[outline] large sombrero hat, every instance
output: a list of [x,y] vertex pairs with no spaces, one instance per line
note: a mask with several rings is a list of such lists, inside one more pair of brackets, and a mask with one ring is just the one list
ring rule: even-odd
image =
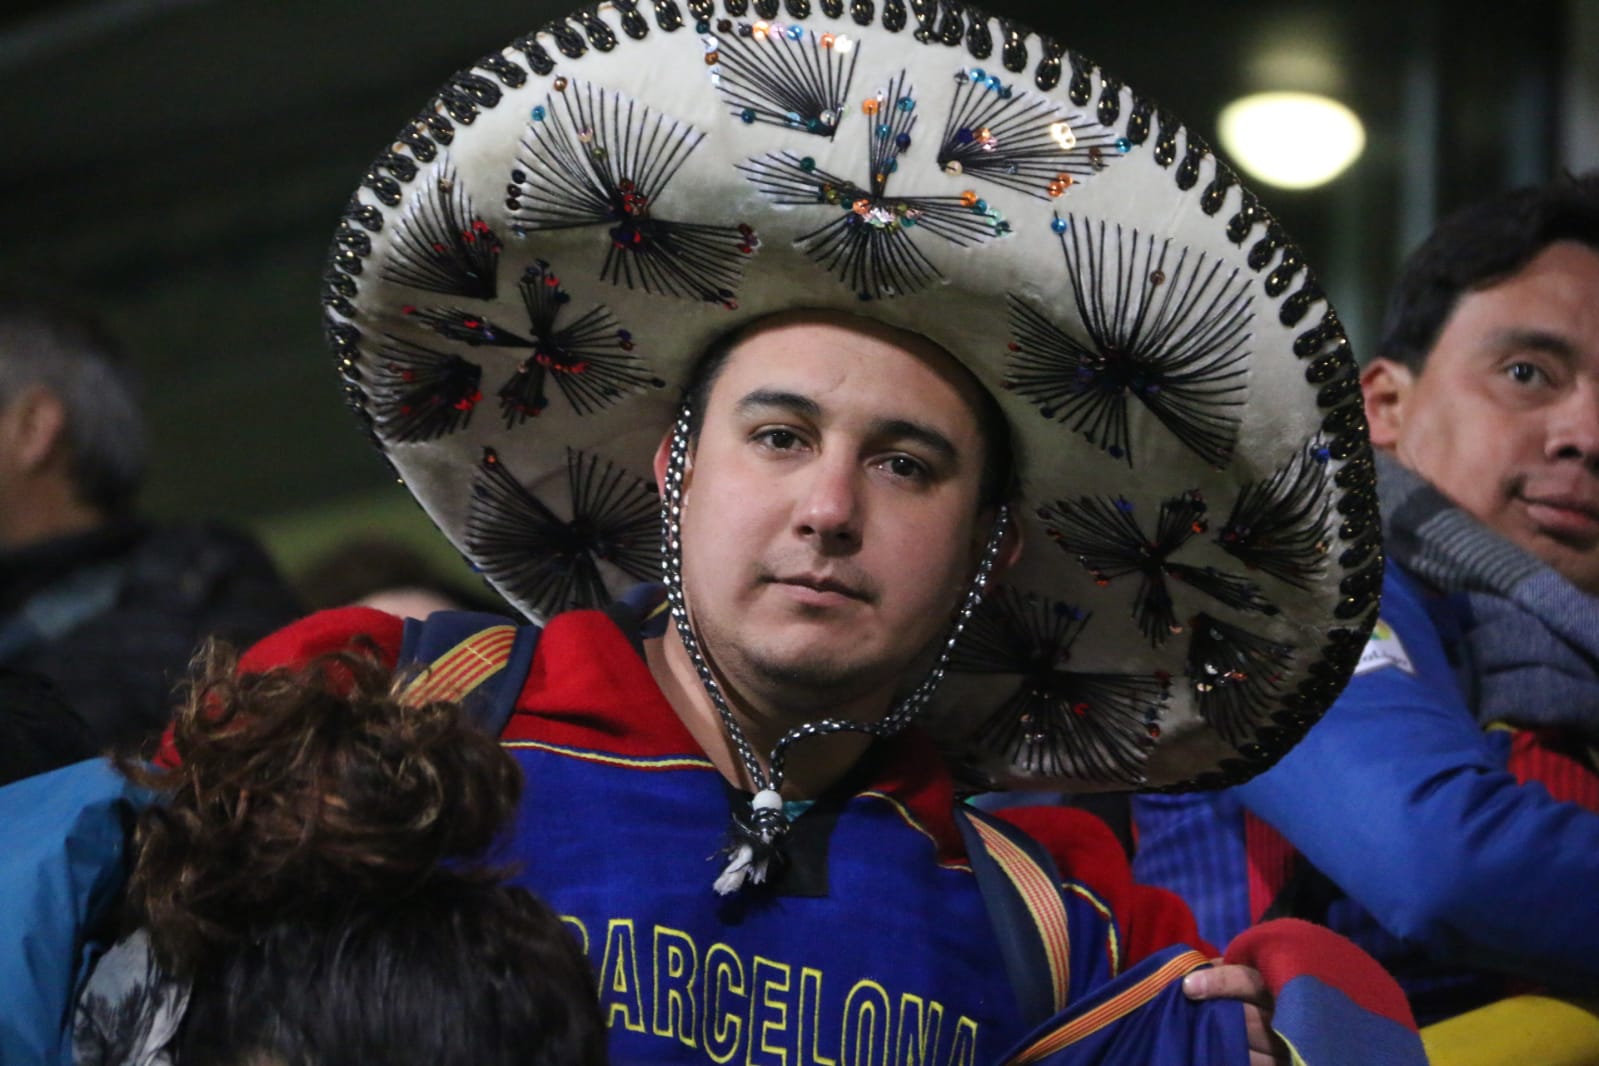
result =
[[696,357],[733,327],[787,308],[839,309],[919,332],[955,354],[1000,401],[1018,440],[1026,553],[969,625],[930,720],[944,744],[983,780],[1082,789],[1215,786],[1247,778],[1300,737],[1347,680],[1373,618],[1380,574],[1372,468],[1353,362],[1337,319],[1299,254],[1249,191],[1178,121],[1057,42],[962,5],[876,0],[688,0],[613,0],[534,31],[454,77],[371,166],[339,226],[325,288],[329,330],[353,403],[402,478],[438,526],[508,599],[533,618],[608,600],[629,584],[660,576],[660,522],[650,463]]

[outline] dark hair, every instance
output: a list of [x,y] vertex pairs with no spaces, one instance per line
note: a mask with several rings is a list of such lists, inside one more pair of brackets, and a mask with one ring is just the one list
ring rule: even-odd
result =
[[1513,190],[1469,206],[1446,218],[1406,261],[1391,295],[1376,354],[1420,371],[1460,297],[1469,291],[1486,287],[1515,274],[1553,242],[1576,241],[1599,251],[1599,170],[1578,176],[1568,176],[1544,186]]
[[572,935],[549,909],[487,862],[492,843],[516,811],[522,781],[517,763],[452,703],[407,704],[392,671],[361,650],[324,655],[299,668],[240,675],[230,650],[212,644],[200,659],[172,732],[177,765],[163,769],[121,759],[129,778],[168,796],[139,815],[127,904],[131,921],[146,928],[156,958],[167,973],[193,982],[178,1046],[178,1063],[279,1062],[301,1066],[373,1063],[599,1064],[604,1061],[604,1031],[592,974]]
[[130,510],[144,476],[146,461],[144,425],[138,406],[137,381],[121,347],[99,321],[86,312],[58,300],[5,294],[0,295],[0,404],[8,403],[30,386],[41,385],[58,397],[66,411],[66,434],[71,452],[71,475],[79,498],[109,515],[119,515]]
[[252,1066],[263,1061],[293,1066],[601,1066],[606,1061],[605,1034],[592,973],[573,936],[550,909],[523,888],[439,882],[397,900],[360,902],[322,922],[278,922],[197,973],[176,1049],[178,1065]]
[[[1015,451],[1008,420],[992,395],[973,378],[973,383],[978,399],[976,414],[984,449],[984,461],[979,488],[979,502],[982,507],[998,507],[1010,500],[1016,490]],[[689,434],[691,444],[697,441],[711,392],[733,349],[768,320],[760,319],[728,331],[712,342],[696,363],[684,388],[684,398],[689,407]],[[945,353],[964,370],[964,364],[949,353]],[[930,345],[944,351],[931,341],[922,338]]]

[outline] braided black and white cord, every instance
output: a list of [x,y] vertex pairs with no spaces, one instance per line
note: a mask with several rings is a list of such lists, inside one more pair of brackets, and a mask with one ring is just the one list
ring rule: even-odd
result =
[[965,626],[981,604],[1008,525],[1008,511],[1001,506],[982,553],[976,573],[932,668],[921,683],[877,722],[860,723],[828,717],[805,723],[783,733],[770,754],[769,770],[763,766],[727,702],[689,619],[681,576],[681,544],[682,484],[689,446],[690,411],[685,402],[674,426],[662,502],[662,572],[676,628],[686,651],[755,789],[748,811],[735,810],[727,849],[728,863],[713,885],[722,896],[735,892],[748,881],[763,883],[789,829],[780,794],[788,750],[795,742],[809,737],[856,731],[880,738],[892,736],[914,720],[936,692]]

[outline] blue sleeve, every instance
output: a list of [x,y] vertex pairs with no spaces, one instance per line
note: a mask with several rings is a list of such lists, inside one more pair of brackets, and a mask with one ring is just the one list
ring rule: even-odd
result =
[[1319,724],[1274,768],[1236,791],[1246,805],[1273,826],[1392,933],[1450,959],[1585,989],[1599,988],[1599,816],[1575,805],[1555,802],[1541,785],[1521,786],[1505,767],[1505,747],[1479,728],[1455,684],[1440,638],[1413,581],[1389,566],[1378,629],[1357,676]]
[[57,1062],[77,985],[91,958],[90,932],[123,888],[127,822],[146,799],[103,760],[93,760],[25,779],[0,789],[0,943],[0,1063]]

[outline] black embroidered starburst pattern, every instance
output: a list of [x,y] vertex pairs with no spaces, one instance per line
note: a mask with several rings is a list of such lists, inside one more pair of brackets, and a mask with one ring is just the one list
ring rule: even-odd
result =
[[1046,524],[1046,533],[1064,550],[1075,557],[1101,587],[1123,576],[1137,575],[1139,582],[1131,613],[1153,647],[1182,631],[1171,594],[1170,581],[1187,585],[1233,609],[1276,614],[1276,610],[1253,583],[1209,566],[1201,567],[1176,561],[1171,557],[1195,536],[1207,531],[1206,505],[1199,493],[1193,491],[1162,501],[1153,538],[1146,536],[1134,514],[1134,505],[1124,497],[1083,497],[1076,501],[1064,501],[1039,509],[1039,516]]
[[486,448],[474,480],[465,533],[466,548],[485,573],[513,600],[545,616],[567,609],[604,606],[614,598],[599,569],[606,562],[634,580],[648,580],[657,573],[659,562],[659,499],[649,484],[600,457],[568,449],[567,468],[572,517],[565,520],[519,482],[493,449]]
[[600,275],[608,282],[657,294],[736,306],[736,290],[742,276],[744,258],[757,249],[759,240],[749,225],[712,225],[671,221],[655,217],[653,205],[703,139],[704,134],[633,100],[595,86],[556,79],[561,89],[532,110],[508,191],[513,233],[595,226],[606,226],[610,242]]
[[940,143],[937,162],[946,173],[973,176],[1044,199],[1058,198],[1076,183],[1087,180],[1120,157],[1116,134],[1084,114],[1066,111],[1058,102],[1000,84],[998,77],[963,68],[956,76],[957,84]]
[[433,180],[423,184],[413,196],[409,212],[395,224],[395,238],[392,253],[380,275],[386,280],[401,283],[423,290],[489,301],[496,296],[498,259],[503,247],[499,236],[475,211],[448,160],[439,167]]
[[525,269],[519,286],[529,325],[523,332],[499,324],[479,312],[458,308],[403,308],[404,312],[446,337],[475,347],[487,346],[528,352],[498,392],[502,414],[508,429],[542,413],[549,404],[547,385],[552,381],[577,414],[584,415],[609,406],[624,395],[650,388],[664,387],[664,380],[650,373],[634,352],[635,344],[631,332],[621,327],[606,307],[597,306],[564,327],[557,328],[557,321],[570,299],[548,262],[540,260]]
[[480,399],[481,367],[458,356],[387,335],[372,358],[362,364],[368,411],[381,440],[396,442],[411,442],[435,439],[467,426]]
[[1240,417],[1234,411],[1245,403],[1249,330],[1254,312],[1247,278],[1218,259],[1121,227],[1068,218],[1057,220],[1076,307],[1088,337],[1082,340],[1058,326],[1044,310],[1011,296],[1012,355],[1007,368],[1007,385],[1038,406],[1045,417],[1067,424],[1114,457],[1134,465],[1127,401],[1135,399],[1184,445],[1213,467],[1225,467],[1236,445]]
[[1142,767],[1160,732],[1159,717],[1169,689],[1166,678],[1067,671],[1072,646],[1088,623],[1089,613],[1069,605],[1004,588],[988,597],[969,623],[950,661],[950,669],[964,673],[1021,675],[1015,690],[991,715],[979,732],[1023,771],[1045,776],[1066,776],[1109,784],[1136,784],[1142,781]]
[[832,139],[843,117],[859,51],[845,38],[842,45],[835,34],[806,31],[794,24],[774,31],[761,24],[740,23],[736,31],[703,36],[713,82],[729,106],[733,115],[746,123],[774,125]]
[[837,212],[832,220],[796,239],[798,246],[864,300],[882,299],[921,290],[943,275],[916,243],[914,235],[922,231],[960,246],[972,246],[1011,231],[1009,224],[971,191],[958,196],[889,196],[886,190],[904,152],[911,147],[916,120],[915,99],[902,71],[868,103],[868,180],[861,185],[818,167],[813,159],[785,151],[750,160],[738,167],[771,200],[780,204],[825,205]]
[[1242,489],[1215,542],[1250,568],[1264,571],[1297,588],[1307,589],[1324,574],[1329,543],[1328,521],[1332,505],[1328,469],[1330,450],[1320,439],[1312,439],[1269,478],[1248,483]]
[[1193,618],[1187,670],[1200,716],[1225,740],[1237,748],[1252,740],[1255,729],[1270,716],[1273,702],[1283,683],[1283,673],[1293,661],[1292,646],[1268,640],[1203,613]]

